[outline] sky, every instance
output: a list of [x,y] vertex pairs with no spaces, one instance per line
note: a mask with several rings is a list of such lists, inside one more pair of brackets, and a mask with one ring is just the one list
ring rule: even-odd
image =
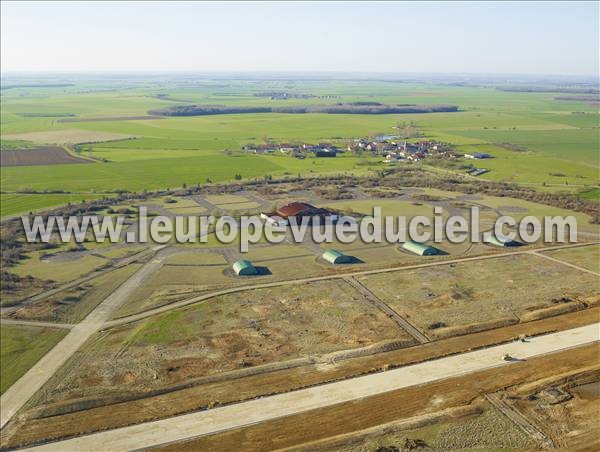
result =
[[14,2],[2,0],[1,4],[1,72],[26,71],[76,72],[81,71],[171,71],[202,72],[221,71],[436,73],[534,74],[596,76],[599,72],[599,2],[317,2],[229,2],[225,3],[165,2]]

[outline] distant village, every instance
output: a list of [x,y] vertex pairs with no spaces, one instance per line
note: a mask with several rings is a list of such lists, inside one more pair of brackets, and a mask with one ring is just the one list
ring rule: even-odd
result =
[[[372,156],[380,156],[385,164],[394,164],[404,161],[414,162],[431,158],[442,159],[455,159],[461,157],[467,159],[480,160],[492,158],[490,154],[479,152],[460,154],[448,144],[432,140],[425,140],[411,142],[389,135],[367,138],[358,138],[344,144],[320,143],[316,144],[300,143],[277,143],[273,142],[261,144],[247,144],[241,149],[245,152],[257,154],[268,154],[279,153],[288,155],[299,159],[303,159],[311,155],[318,158],[335,158],[338,154],[349,153],[359,155],[367,153]],[[477,168],[472,165],[466,171],[469,175],[477,176],[487,173],[489,169]]]

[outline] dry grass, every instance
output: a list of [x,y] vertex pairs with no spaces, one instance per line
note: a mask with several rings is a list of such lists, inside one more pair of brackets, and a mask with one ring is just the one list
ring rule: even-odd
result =
[[368,346],[384,340],[404,340],[413,344],[412,339],[384,314],[363,298],[361,294],[343,281],[326,281],[281,288],[260,289],[222,296],[194,306],[173,311],[99,333],[84,346],[54,378],[42,395],[46,402],[87,396],[143,393],[209,375],[287,360]]
[[591,245],[587,246],[560,250],[548,251],[544,253],[551,257],[582,267],[595,272],[600,273],[600,245]]
[[32,142],[38,144],[69,144],[92,143],[131,139],[136,137],[128,135],[117,133],[87,130],[73,129],[38,132],[31,132],[3,135],[1,139],[10,140],[22,140]]
[[549,307],[568,300],[591,295],[598,292],[597,277],[533,255],[518,255],[486,260],[484,263],[468,262],[444,265],[363,277],[359,279],[385,302],[424,331],[436,322],[442,322],[449,327],[470,327],[474,324],[505,319],[517,319],[531,311]]

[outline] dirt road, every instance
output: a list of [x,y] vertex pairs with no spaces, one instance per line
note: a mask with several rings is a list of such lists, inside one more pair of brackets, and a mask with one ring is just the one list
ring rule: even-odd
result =
[[[31,450],[132,450],[185,440],[189,438],[207,435],[308,411],[368,397],[400,389],[493,368],[595,342],[600,339],[600,322],[591,325],[510,343],[421,363],[387,371],[273,396],[261,398],[241,403],[123,428],[101,432],[64,441],[52,443],[37,447]],[[506,353],[513,358],[507,361],[502,359]]]
[[0,428],[4,427],[11,418],[85,342],[89,337],[102,328],[111,315],[143,281],[160,268],[161,264],[160,259],[155,258],[145,264],[131,277],[101,303],[81,322],[73,327],[67,335],[53,348],[45,355],[2,395],[0,399]]

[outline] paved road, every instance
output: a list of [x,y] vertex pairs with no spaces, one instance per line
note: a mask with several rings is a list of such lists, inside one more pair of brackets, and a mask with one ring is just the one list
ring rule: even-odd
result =
[[[519,341],[421,363],[396,369],[254,400],[137,425],[106,431],[32,448],[38,451],[109,450],[131,450],[145,448],[238,428],[340,403],[347,402],[395,390],[480,371],[559,351],[592,343],[600,340],[600,322],[578,328],[536,337],[523,342]],[[502,360],[504,353],[514,357],[514,362]]]
[[[155,272],[161,265],[160,260],[154,259],[144,265],[131,277],[101,303],[81,322],[73,327],[67,335],[53,348],[45,355],[2,395],[0,399],[0,428],[4,427],[11,418],[87,340],[91,336],[97,331],[102,328],[111,315],[143,281]],[[163,247],[157,247],[157,251]]]

